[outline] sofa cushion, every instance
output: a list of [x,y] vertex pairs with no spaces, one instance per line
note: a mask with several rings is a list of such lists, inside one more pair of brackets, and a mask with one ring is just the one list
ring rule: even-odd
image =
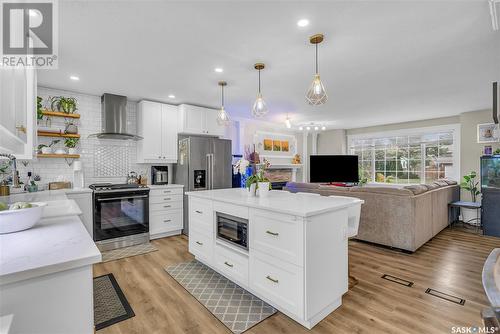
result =
[[351,188],[350,192],[364,192],[382,194],[392,195],[403,196],[412,196],[413,192],[407,189],[403,188],[380,187],[369,186],[371,187],[355,187]]
[[442,180],[437,180],[432,183],[436,184],[441,187],[450,185],[446,182],[447,181],[440,179]]
[[425,185],[421,184],[419,185],[414,185],[406,186],[403,188],[410,190],[414,195],[418,195],[423,193],[429,190],[429,188]]
[[447,183],[447,185],[455,185],[459,183],[456,181],[444,178],[445,179],[439,179],[436,181],[442,181]]
[[427,190],[432,190],[436,189],[440,187],[440,185],[433,183],[429,183],[431,184],[426,184],[426,187],[429,189]]

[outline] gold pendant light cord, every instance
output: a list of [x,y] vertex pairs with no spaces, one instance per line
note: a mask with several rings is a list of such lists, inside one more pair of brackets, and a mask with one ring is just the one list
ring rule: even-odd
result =
[[224,108],[224,87],[225,86],[221,85],[221,96],[222,104],[222,108]]
[[318,44],[315,44],[315,53],[316,67],[315,65],[316,69],[316,74],[320,73],[318,71]]
[[259,68],[258,73],[258,89],[260,95],[261,93],[261,71]]

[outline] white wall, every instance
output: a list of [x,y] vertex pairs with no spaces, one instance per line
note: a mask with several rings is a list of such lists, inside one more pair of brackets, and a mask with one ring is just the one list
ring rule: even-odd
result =
[[[88,138],[88,135],[101,132],[101,105],[100,96],[90,95],[42,87],[38,87],[38,93],[45,101],[50,96],[68,96],[75,97],[78,102],[78,112],[82,117],[76,121],[81,137],[79,145],[86,186],[92,183],[105,182],[124,183],[126,178],[122,166],[127,171],[145,172],[149,175],[151,165],[143,164],[136,164],[136,142],[132,141],[110,140],[101,140],[94,138]],[[21,180],[26,180],[28,170],[41,176],[42,181],[38,183],[43,185],[53,181],[73,181],[73,170],[64,159],[50,159],[46,158],[29,161],[23,161],[18,166]],[[103,177],[96,175],[96,167],[95,155],[96,151],[103,148],[110,148],[111,153],[115,147],[125,153],[125,159],[118,160],[109,153],[109,157],[103,157],[113,163],[106,167],[111,176]],[[136,102],[127,101],[127,128],[130,133],[136,133]],[[64,129],[64,119],[53,117],[51,127]],[[57,138],[39,137],[38,144],[42,143],[46,144]],[[63,140],[55,147],[64,147]]]

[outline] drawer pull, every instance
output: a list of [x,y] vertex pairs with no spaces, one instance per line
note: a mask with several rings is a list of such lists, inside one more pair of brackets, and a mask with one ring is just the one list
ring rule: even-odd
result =
[[164,223],[171,222],[171,219],[166,219],[168,220],[163,220]]
[[274,283],[278,283],[279,282],[278,279],[275,279],[268,275],[267,277],[266,275],[266,278]]
[[223,263],[227,266],[232,268],[234,265],[229,263],[226,261]]
[[199,214],[203,214],[203,212],[198,210],[194,211]]
[[171,193],[171,191],[164,191],[162,192],[166,194],[167,193]]
[[203,245],[203,243],[198,241],[195,242],[199,245]]
[[164,198],[163,200],[167,201],[172,199],[170,198]]
[[274,236],[278,236],[279,234],[280,233],[274,232],[267,230],[266,233]]
[[171,207],[171,205],[165,205],[162,207],[167,208]]

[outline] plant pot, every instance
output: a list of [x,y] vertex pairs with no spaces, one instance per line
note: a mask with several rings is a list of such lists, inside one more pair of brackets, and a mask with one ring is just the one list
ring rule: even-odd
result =
[[252,183],[249,188],[248,186],[247,189],[249,198],[250,197],[255,197],[256,195],[257,184],[256,183]]
[[478,225],[480,222],[481,217],[480,212],[480,210],[476,209],[461,208],[461,219],[464,223],[468,223],[472,225]]
[[67,124],[64,131],[67,134],[77,134],[78,132],[78,127],[76,125],[72,124]]
[[77,154],[77,148],[68,148],[68,154],[73,155]]
[[60,154],[61,155],[66,154],[66,150],[64,148],[60,148],[56,150],[55,151],[54,153],[56,154]]
[[42,154],[51,154],[52,152],[52,148],[50,147],[42,147],[41,150]]
[[269,182],[258,182],[258,191],[259,197],[263,197],[263,198],[268,196],[269,192],[269,188],[270,184]]

